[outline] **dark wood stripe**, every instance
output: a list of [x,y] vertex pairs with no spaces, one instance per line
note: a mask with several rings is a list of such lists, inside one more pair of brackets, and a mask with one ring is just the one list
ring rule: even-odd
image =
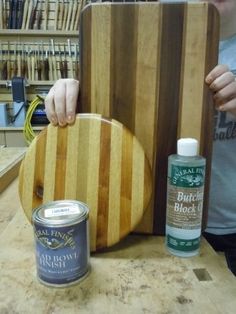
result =
[[57,200],[64,199],[65,191],[65,183],[66,167],[66,163],[67,143],[67,132],[68,128],[64,128],[58,127],[57,142],[56,160],[55,177],[54,199],[55,200]]
[[137,63],[137,32],[138,6],[128,4],[124,5],[118,4],[113,4],[111,7],[111,19],[112,23],[111,28],[111,52],[110,75],[111,75],[110,82],[110,115],[115,119],[121,122],[133,132],[134,132],[135,122],[135,105],[136,83],[136,71],[135,71]]
[[91,58],[92,54],[91,47],[91,32],[92,26],[91,11],[91,7],[87,7],[81,15],[80,22],[80,31],[79,29],[80,37],[80,54],[79,52],[80,65],[82,65],[79,72],[80,90],[83,91],[79,93],[79,99],[77,107],[77,112],[91,112]]
[[121,173],[121,184],[120,215],[120,238],[121,238],[128,233],[131,227],[131,210],[132,190],[132,164],[133,152],[132,148],[133,146],[132,141],[133,143],[133,138],[130,132],[125,133],[123,130],[122,143],[122,150]]
[[98,202],[97,223],[97,246],[96,244],[97,249],[107,247],[108,229],[108,225],[109,203],[109,187],[110,165],[110,156],[111,142],[110,144],[111,136],[111,123],[101,123],[101,134],[100,153],[99,176]]
[[153,187],[148,183],[151,182],[152,182],[152,172],[149,170],[151,169],[150,164],[147,158],[145,158],[144,161],[144,178],[143,193],[143,197],[144,205],[143,203],[144,208],[143,209],[144,211],[150,206],[151,198],[148,204],[145,204],[145,200],[147,199],[147,195],[152,195],[152,191]]
[[[206,176],[205,180],[204,201],[203,208],[202,227],[204,231],[207,223],[208,209],[209,194],[210,182],[211,169],[212,149],[213,142],[214,114],[214,106],[213,101],[212,94],[210,90],[205,83],[203,99],[202,122],[201,127],[200,154],[206,157]],[[208,13],[207,36],[206,40],[207,48],[206,46],[205,69],[205,77],[217,64],[218,59],[217,54],[213,54],[214,51],[218,51],[219,35],[219,17],[218,12],[214,6],[208,3]]]
[[[180,63],[181,68],[179,86],[179,97],[178,102],[179,100],[178,107],[178,124],[176,141],[176,145],[177,147],[177,141],[180,137],[181,131],[181,124],[182,126],[181,119],[183,110],[183,106],[184,98],[183,100],[184,86],[183,86],[185,71],[185,60],[186,56],[185,55],[185,51],[181,51],[182,53],[182,57]],[[186,47],[186,40],[187,22],[188,6],[185,6],[185,8],[183,14],[184,14],[182,35],[182,47]],[[177,148],[176,147],[175,152],[176,152]]]
[[[89,146],[86,142],[85,139],[90,140],[89,135],[90,129],[90,125],[91,124],[87,123],[86,117],[78,120],[79,126],[78,143],[78,151],[76,152],[77,164],[77,172],[76,177],[77,175],[76,190],[77,190],[76,194],[76,198],[79,200],[86,202],[87,192],[88,178],[87,174],[88,168],[89,150]],[[85,169],[81,169],[81,165],[83,168]],[[83,180],[81,180],[81,177],[83,177]]]
[[160,81],[160,91],[158,103],[158,117],[157,128],[156,145],[157,149],[156,162],[155,186],[154,213],[153,229],[155,234],[164,234],[165,230],[166,187],[167,183],[167,167],[168,163],[167,156],[175,152],[176,152],[176,147],[178,123],[178,112],[180,93],[181,64],[182,56],[183,26],[185,4],[179,4],[181,3],[170,6],[167,4],[163,4],[162,9],[162,28],[161,46]]

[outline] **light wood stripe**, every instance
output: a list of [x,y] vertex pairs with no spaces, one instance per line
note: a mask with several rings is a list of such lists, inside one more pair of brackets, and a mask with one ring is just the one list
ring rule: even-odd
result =
[[120,203],[121,201],[120,222],[120,234],[122,235],[127,234],[127,230],[130,230],[131,222],[131,211],[132,189],[132,174],[133,168],[132,170],[133,139],[131,133],[127,133],[123,131],[122,138],[122,149],[121,172],[121,198]]
[[97,230],[97,226],[98,204],[98,192],[99,172],[100,150],[100,144],[101,124],[100,115],[93,115],[98,118],[95,119],[93,124],[90,123],[89,134],[88,146],[89,152],[87,178],[87,196],[85,202],[89,205],[90,211],[89,215],[90,233],[90,246],[92,251],[96,251],[97,238],[96,240]]
[[[155,164],[152,163],[155,158],[156,121],[158,120],[158,109],[156,104],[159,97],[159,84],[160,82],[159,73],[156,69],[160,68],[160,60],[159,49],[161,37],[161,6],[139,6],[138,16],[137,43],[137,57],[136,80],[135,119],[135,134],[142,144],[149,160],[152,165],[153,177],[155,177]],[[153,202],[149,206],[144,216],[142,224],[137,227],[135,231],[139,232],[152,233],[153,229]],[[147,26],[144,29],[143,25]],[[150,97],[151,94],[155,97]],[[154,31],[154,29],[158,30],[160,31]]]
[[101,125],[101,131],[100,135],[103,140],[100,143],[100,151],[99,174],[99,183],[98,200],[97,223],[97,242],[96,246],[99,250],[99,248],[107,247],[108,231],[108,219],[109,201],[109,197],[110,165],[111,159],[110,161],[111,145],[111,123],[106,123]]
[[[110,5],[106,5],[101,8],[97,14],[92,14],[93,31],[91,34],[91,49],[97,52],[91,55],[91,74],[92,86],[96,86],[91,91],[91,97],[92,111],[96,112],[96,108],[101,108],[101,115],[109,117],[110,115],[110,96],[109,89],[105,89],[103,94],[99,92],[102,90],[104,85],[109,87],[110,81],[110,61],[111,41],[111,9]],[[100,43],[104,43],[101,45]]]
[[111,158],[110,166],[110,170],[109,191],[110,195],[109,200],[109,205],[108,228],[108,234],[109,236],[107,242],[108,246],[116,242],[120,237],[120,218],[121,204],[120,200],[121,188],[121,168],[122,146],[122,131],[123,126],[117,123],[118,127],[111,127],[111,151],[110,160]]
[[131,192],[132,190],[131,205],[131,226],[134,226],[137,222],[136,217],[142,215],[143,208],[139,206],[137,205],[139,204],[143,204],[143,207],[145,206],[144,201],[144,177],[145,163],[144,156],[145,155],[141,154],[142,149],[139,143],[135,140],[133,140],[133,158],[132,165],[133,163],[132,174],[132,187]]
[[[24,183],[21,188],[21,197],[22,207],[25,208],[27,214],[27,218],[31,221],[31,215],[33,207],[34,185],[35,162],[36,150],[36,146],[33,146],[31,150],[31,154],[26,154],[26,155],[23,162],[22,162],[20,174],[24,178]],[[23,180],[20,180],[21,183]]]
[[55,176],[54,200],[58,200],[65,199],[65,178],[66,170],[67,150],[67,132],[68,128],[58,128],[57,141],[56,161]]
[[56,162],[57,142],[57,134],[58,128],[51,125],[49,125],[48,128],[46,144],[45,168],[44,177],[44,187],[43,202],[44,204],[53,200],[54,200],[55,180]]
[[87,189],[88,185],[87,181],[88,179],[87,175],[88,163],[89,150],[88,141],[88,136],[90,128],[90,124],[85,122],[87,121],[83,119],[82,118],[79,122],[79,127],[78,140],[79,142],[77,156],[78,159],[77,164],[77,194],[76,199],[83,201],[86,203],[87,195]]
[[35,162],[34,183],[34,194],[35,196],[33,200],[32,208],[34,209],[38,207],[41,203],[42,202],[43,194],[45,167],[45,155],[46,141],[46,137],[47,129],[45,128],[41,133],[39,136],[41,145],[37,145],[36,147]]
[[78,137],[79,131],[80,121],[78,120],[76,124],[72,127],[68,127],[67,148],[66,170],[65,181],[65,199],[76,199],[77,189],[77,178],[78,177],[73,174],[77,173],[78,163],[79,140],[79,135]]
[[[151,7],[153,6],[140,6],[138,12],[137,46],[137,59],[136,76],[135,113],[134,111],[135,119],[135,134],[143,144],[144,149],[150,162],[152,162],[154,151],[154,138],[155,122],[157,118],[156,98],[153,96],[150,100],[150,95],[156,95],[158,86],[156,82],[157,71],[156,71],[158,59],[156,52],[158,50],[160,32],[154,30],[160,23],[160,10],[159,6]],[[143,25],[147,25],[144,30]],[[148,23],[151,19],[152,23]],[[148,120],[148,127],[147,128],[147,122]]]
[[[202,3],[203,4],[197,6],[189,4],[186,8],[186,29],[188,30],[185,34],[185,41],[183,55],[184,55],[183,62],[183,78],[182,97],[180,105],[181,107],[181,118],[179,122],[179,137],[192,137],[200,141],[202,113],[203,103],[203,90],[204,86],[205,64],[202,60],[205,60],[206,50],[207,28],[208,12],[206,9],[206,5]],[[201,16],[201,23],[199,23],[199,16]],[[200,81],[199,81],[200,77],[204,78]],[[201,49],[197,49],[197,47],[201,47]]]

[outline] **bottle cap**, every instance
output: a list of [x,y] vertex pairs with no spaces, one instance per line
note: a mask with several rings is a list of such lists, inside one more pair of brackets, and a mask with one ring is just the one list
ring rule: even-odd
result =
[[183,156],[196,156],[198,152],[198,142],[196,139],[192,138],[182,138],[177,141],[177,154]]

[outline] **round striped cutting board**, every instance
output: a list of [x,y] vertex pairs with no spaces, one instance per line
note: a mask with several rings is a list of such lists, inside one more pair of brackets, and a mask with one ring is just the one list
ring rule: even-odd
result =
[[22,206],[29,220],[34,209],[41,205],[54,200],[67,199],[75,199],[87,203],[90,209],[90,240],[91,252],[99,249],[108,247],[116,243],[134,229],[140,221],[151,197],[152,183],[151,169],[142,147],[136,138],[129,130],[116,120],[104,118],[97,114],[78,114],[74,125],[65,127],[57,127],[50,125],[43,130],[34,140],[29,147],[21,166],[19,177],[19,193]]

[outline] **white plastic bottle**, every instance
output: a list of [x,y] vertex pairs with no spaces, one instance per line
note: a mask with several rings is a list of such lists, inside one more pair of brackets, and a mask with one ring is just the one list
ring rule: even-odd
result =
[[177,145],[177,154],[168,156],[168,172],[167,195],[166,222],[166,246],[169,252],[177,256],[188,257],[197,255],[199,251],[201,232],[202,213],[204,193],[205,169],[206,161],[204,157],[198,155],[198,142],[196,139],[188,138],[183,138],[178,140]]

